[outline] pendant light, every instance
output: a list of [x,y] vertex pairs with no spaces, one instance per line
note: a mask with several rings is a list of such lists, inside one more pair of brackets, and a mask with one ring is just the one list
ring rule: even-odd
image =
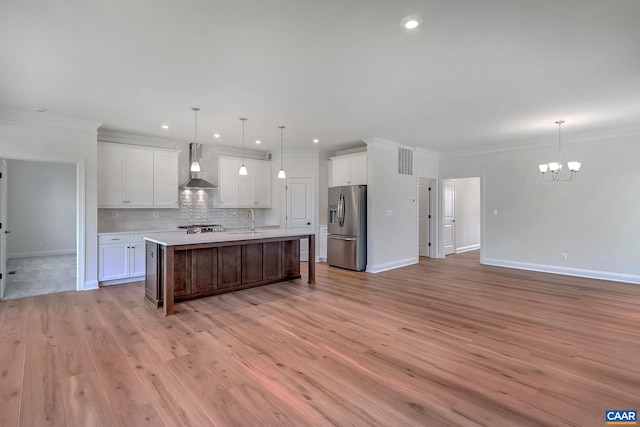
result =
[[[194,123],[195,121],[194,130],[194,143],[197,144],[197,112],[201,109],[198,107],[191,107],[191,108],[194,112]],[[199,172],[201,171],[199,162],[198,161],[194,159],[190,166],[190,171],[193,172]]]
[[280,179],[285,179],[286,177],[285,170],[284,172],[283,165],[283,130],[286,126],[279,126],[279,127],[281,131],[281,167],[278,173],[277,177]]
[[245,137],[244,124],[247,119],[248,118],[242,117],[238,119],[242,121],[242,141],[243,145],[242,158],[242,164],[239,170],[239,175],[240,175],[244,176],[248,174],[246,166],[244,164],[244,155],[245,141]]

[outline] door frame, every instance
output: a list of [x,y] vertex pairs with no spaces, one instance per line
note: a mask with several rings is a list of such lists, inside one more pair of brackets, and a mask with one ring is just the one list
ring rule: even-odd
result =
[[[6,156],[0,155],[0,159],[7,160],[18,160],[39,162],[52,163],[74,164],[76,167],[76,262],[76,291],[84,290],[85,270],[85,223],[86,219],[85,202],[85,192],[86,186],[85,177],[86,161],[84,158],[76,161],[70,161],[66,159],[45,158],[29,153],[22,153],[18,155]],[[4,192],[2,203],[6,205],[7,196]],[[6,258],[6,253],[1,255]]]
[[437,186],[438,180],[434,178],[430,178],[419,176],[417,182],[417,187],[416,191],[418,203],[417,202],[418,212],[417,219],[418,241],[418,256],[424,256],[420,254],[420,237],[419,233],[420,229],[420,218],[421,214],[420,210],[421,204],[421,197],[419,189],[421,182],[425,182],[429,186],[430,190],[428,190],[429,198],[428,207],[429,211],[428,213],[431,217],[428,221],[428,238],[430,245],[427,249],[428,253],[427,257],[432,258],[436,258],[438,253],[437,238],[437,224],[438,212],[436,208],[437,204],[438,184]]
[[2,276],[0,279],[0,300],[4,299],[5,285],[7,277],[6,264],[7,257],[6,252],[6,233],[7,205],[6,201],[7,187],[7,174],[6,176],[7,164],[6,159],[2,158],[0,160],[0,211],[1,209],[0,217],[0,221],[2,224],[2,228],[0,228],[0,275]]
[[[437,195],[439,206],[435,209],[438,209],[439,215],[437,228],[439,236],[442,236],[444,224],[443,215],[444,217],[443,195],[444,179],[480,178],[480,264],[485,264],[485,250],[486,246],[485,233],[485,223],[486,219],[485,210],[485,196],[486,192],[485,185],[485,173],[483,173],[479,175],[450,176],[439,178],[438,183],[439,194]],[[442,239],[438,243],[438,249],[440,252],[437,258],[444,258],[444,252]]]

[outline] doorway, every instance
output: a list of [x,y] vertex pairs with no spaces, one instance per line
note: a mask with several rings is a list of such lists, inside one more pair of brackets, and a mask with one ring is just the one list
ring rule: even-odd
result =
[[[309,177],[295,177],[291,178],[286,178],[285,190],[286,194],[285,200],[286,206],[285,210],[286,214],[285,219],[286,229],[294,231],[313,232],[314,228],[314,201],[313,178]],[[308,261],[315,262],[315,260],[309,260],[308,245],[308,239],[302,239],[300,242],[300,257],[301,261]]]
[[442,234],[444,255],[454,254],[481,249],[481,218],[482,214],[481,199],[481,177],[470,177],[468,178],[444,179],[442,200],[443,204],[443,228]]
[[2,159],[2,191],[0,195],[0,213],[3,217],[2,241],[0,245],[0,260],[3,276],[2,291],[1,298],[10,299],[78,289],[78,225],[77,164],[11,159]]

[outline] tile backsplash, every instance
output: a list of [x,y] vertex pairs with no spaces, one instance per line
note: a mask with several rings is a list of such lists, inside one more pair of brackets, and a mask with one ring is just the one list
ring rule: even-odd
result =
[[[137,209],[133,208],[121,209],[108,209],[104,208],[98,209],[98,226],[99,232],[111,232],[146,231],[158,229],[171,229],[179,225],[198,224],[220,224],[227,228],[244,227],[248,225],[247,215],[248,209],[218,208],[213,208],[212,195],[211,191],[180,191],[180,209]],[[266,211],[268,209],[255,209],[256,226],[265,226]]]

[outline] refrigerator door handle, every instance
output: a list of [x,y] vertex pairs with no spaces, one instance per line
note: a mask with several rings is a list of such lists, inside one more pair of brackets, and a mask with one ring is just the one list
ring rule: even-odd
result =
[[344,225],[344,217],[345,219],[344,212],[344,205],[345,207],[344,199],[344,195],[342,192],[339,197],[338,204],[338,222],[341,227]]
[[356,238],[354,237],[346,237],[334,235],[329,235],[328,238],[331,239],[349,241],[356,241]]

